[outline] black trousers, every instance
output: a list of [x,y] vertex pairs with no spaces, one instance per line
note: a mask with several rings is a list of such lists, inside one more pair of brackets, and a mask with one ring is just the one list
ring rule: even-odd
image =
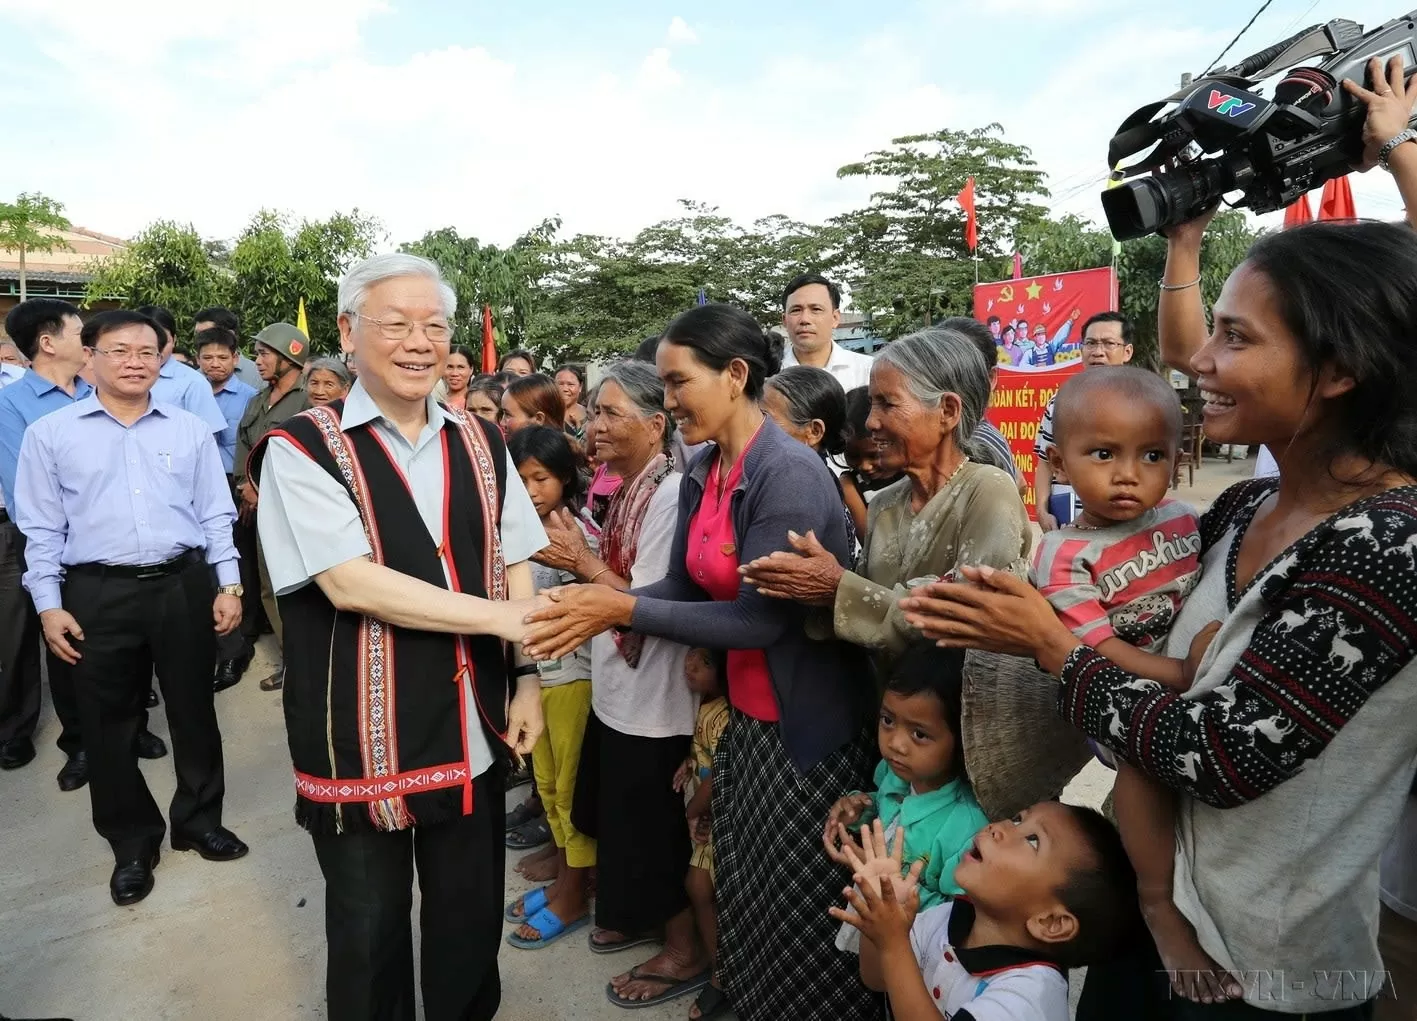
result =
[[[42,634],[34,606],[21,581],[25,568],[23,535],[5,512],[0,509],[0,742],[32,737],[37,725],[40,709]],[[70,757],[82,748],[82,739],[70,667],[45,651],[53,704],[61,726],[58,747]]]
[[[257,556],[257,524],[254,515],[247,521],[243,521],[239,514],[233,526],[234,542],[240,557],[239,563],[240,577],[244,592],[242,600],[242,624],[239,631],[247,647],[255,642],[263,632],[267,622],[261,598],[261,584]],[[238,509],[242,506],[233,484],[233,498]]]
[[85,638],[76,645],[82,657],[72,671],[89,768],[89,788],[96,831],[111,843],[117,861],[147,855],[161,842],[165,831],[163,817],[138,768],[133,740],[146,717],[143,701],[155,669],[166,707],[177,786],[169,811],[173,832],[196,837],[220,826],[224,786],[222,750],[212,687],[215,659],[215,635],[211,613],[215,590],[211,568],[198,556],[170,576],[137,580],[101,571],[69,569],[63,591],[63,606],[77,619]]
[[503,783],[495,767],[474,781],[474,814],[456,820],[394,832],[362,831],[312,837],[326,885],[327,991],[329,1021],[414,1021],[415,1001],[411,919],[415,862],[421,893],[421,985],[426,1021],[488,1021],[498,1012],[501,990],[497,959],[503,933],[502,905],[504,873]]

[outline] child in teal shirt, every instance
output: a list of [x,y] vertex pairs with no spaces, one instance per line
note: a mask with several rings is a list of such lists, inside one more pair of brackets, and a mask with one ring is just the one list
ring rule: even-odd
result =
[[[921,858],[925,863],[918,884],[922,911],[960,892],[953,879],[955,869],[977,832],[989,822],[975,799],[965,772],[963,748],[960,740],[963,675],[963,651],[940,649],[933,642],[918,642],[897,660],[884,693],[878,721],[878,746],[883,759],[875,773],[875,793],[851,792],[836,802],[827,818],[823,836],[827,853],[840,864],[850,865],[840,845],[853,842],[852,832],[880,818],[890,848],[903,833],[905,869]],[[860,934],[845,925],[836,942],[840,949],[856,952]]]

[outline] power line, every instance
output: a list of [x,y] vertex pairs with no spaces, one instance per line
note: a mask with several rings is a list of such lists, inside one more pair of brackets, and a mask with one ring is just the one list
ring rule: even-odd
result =
[[1205,71],[1202,76],[1211,72],[1264,12],[1265,12],[1274,0],[1265,0],[1256,12]]

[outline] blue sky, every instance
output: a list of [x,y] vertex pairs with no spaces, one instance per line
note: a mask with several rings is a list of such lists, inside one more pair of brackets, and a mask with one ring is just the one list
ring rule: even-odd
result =
[[[230,238],[261,206],[313,217],[356,206],[385,222],[391,244],[446,225],[502,243],[549,215],[562,216],[566,231],[626,234],[674,212],[679,197],[705,201],[742,220],[774,213],[819,220],[862,202],[870,185],[836,180],[835,169],[900,134],[1002,122],[1010,139],[1029,145],[1050,177],[1054,208],[1096,218],[1107,139],[1127,112],[1173,87],[1181,71],[1202,71],[1254,10],[1250,3],[1069,0],[730,2],[445,2],[408,0],[0,0],[0,108],[6,112],[7,148],[0,160],[0,196],[38,189],[65,202],[73,222],[126,237],[159,217],[193,222],[204,235]],[[1240,57],[1305,24],[1343,15],[1372,27],[1401,11],[1371,0],[1276,0],[1231,54]],[[1401,210],[1389,180],[1375,172],[1354,182],[1360,214],[1395,217]]]

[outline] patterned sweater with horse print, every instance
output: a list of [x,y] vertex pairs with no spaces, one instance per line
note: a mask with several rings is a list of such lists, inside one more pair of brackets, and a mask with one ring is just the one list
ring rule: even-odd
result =
[[[474,778],[468,755],[468,719],[478,720],[492,748],[504,748],[508,693],[506,653],[498,637],[481,635],[461,636],[408,629],[335,607],[315,583],[278,596],[285,634],[284,710],[295,776],[297,822],[313,832],[336,833],[359,829],[397,830],[471,814]],[[439,587],[483,597],[506,598],[506,571],[498,529],[505,489],[505,454],[501,436],[466,414],[444,422],[439,439],[445,471],[442,537],[431,536],[404,476],[370,424],[341,428],[342,401],[301,413],[267,435],[252,453],[250,477],[257,478],[269,437],[279,436],[345,487],[358,512],[375,563]]]

